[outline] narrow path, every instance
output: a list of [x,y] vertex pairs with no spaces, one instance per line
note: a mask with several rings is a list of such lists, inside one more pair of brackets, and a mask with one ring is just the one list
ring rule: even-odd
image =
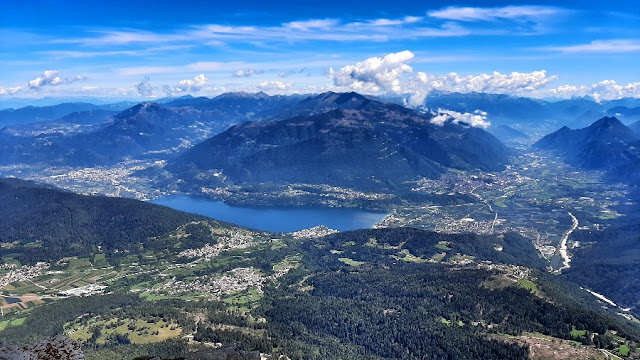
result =
[[558,248],[558,252],[562,259],[562,265],[555,271],[560,274],[564,270],[570,268],[570,264],[571,260],[568,253],[568,247],[567,245],[568,239],[571,234],[578,226],[578,221],[576,217],[570,212],[568,212],[572,219],[573,223],[571,228],[566,232],[561,241]]
[[39,284],[34,282],[32,279],[28,279],[28,281],[29,281],[34,285],[41,288],[41,289],[45,290],[49,289],[48,288]]
[[[476,188],[473,188],[471,192],[469,192],[488,207],[490,212],[494,213],[494,219],[491,226],[491,234],[493,234],[496,223],[498,219],[498,212],[494,210],[491,204],[485,199],[481,196],[479,194],[475,193]],[[468,214],[467,217],[470,217],[471,214]]]
[[603,349],[598,349],[606,355],[608,359],[623,360],[622,358],[614,354],[607,350]]

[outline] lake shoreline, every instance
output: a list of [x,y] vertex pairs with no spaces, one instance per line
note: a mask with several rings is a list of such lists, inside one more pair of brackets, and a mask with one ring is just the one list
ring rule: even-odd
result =
[[148,202],[182,211],[197,214],[219,220],[259,230],[278,232],[291,232],[323,225],[335,230],[344,231],[366,228],[371,228],[387,216],[390,211],[349,208],[310,206],[240,206],[230,205],[220,200],[213,200],[209,198],[189,195],[175,194],[160,197]]

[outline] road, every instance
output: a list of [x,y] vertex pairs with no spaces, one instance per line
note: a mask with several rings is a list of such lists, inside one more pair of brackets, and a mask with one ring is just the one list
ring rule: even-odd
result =
[[[490,233],[492,234],[494,233],[494,229],[498,219],[498,212],[494,210],[491,204],[481,196],[479,194],[475,193],[476,188],[473,188],[470,192],[470,194],[474,196],[483,203],[487,206],[490,212],[494,213],[494,219],[492,223]],[[467,217],[470,217],[471,214],[468,214]]]

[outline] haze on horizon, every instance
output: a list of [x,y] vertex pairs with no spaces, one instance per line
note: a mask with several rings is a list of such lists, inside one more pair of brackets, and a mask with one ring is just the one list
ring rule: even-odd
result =
[[75,1],[31,1],[22,3],[3,2],[0,9],[0,105],[22,98],[95,98],[141,100],[184,95],[211,96],[230,91],[265,92],[271,94],[312,93],[327,91],[355,91],[368,94],[406,97],[409,105],[419,106],[430,91],[484,92],[543,98],[564,98],[588,96],[598,100],[640,96],[640,10],[634,1],[603,2],[503,1],[476,1],[473,6],[442,1],[397,3],[392,7],[382,1],[303,1],[293,5],[282,2],[270,4],[246,0],[241,12],[236,5],[194,1],[188,7],[165,1],[90,3]]

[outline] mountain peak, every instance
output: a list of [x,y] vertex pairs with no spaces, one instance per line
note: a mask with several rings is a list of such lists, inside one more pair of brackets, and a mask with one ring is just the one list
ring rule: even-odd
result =
[[604,128],[621,127],[625,127],[625,125],[619,120],[615,117],[603,117],[592,124],[589,128]]
[[354,92],[337,93],[330,91],[318,95],[307,98],[304,102],[311,103],[315,102],[326,105],[331,104],[340,107],[345,107],[350,108],[357,104],[362,105],[373,103],[377,103],[377,101],[368,98],[358,93]]
[[603,137],[609,138],[610,140],[614,139],[627,142],[637,140],[639,136],[615,117],[603,117],[585,129],[593,136],[602,138]]
[[565,127],[553,133],[546,136],[534,144],[534,147],[555,151],[564,157],[566,161],[575,166],[587,169],[594,169],[605,170],[614,181],[626,181],[637,184],[638,176],[632,169],[640,160],[640,153],[637,149],[640,142],[640,137],[615,117],[603,117],[586,128],[571,130]]
[[271,97],[267,94],[261,91],[257,93],[250,93],[242,91],[243,92],[230,92],[224,93],[214,98],[217,99],[251,99],[249,98],[258,99],[263,99]]
[[142,102],[138,104],[117,114],[115,117],[119,119],[123,119],[133,117],[137,115],[149,112],[155,112],[165,110],[167,109],[163,106],[153,102]]

